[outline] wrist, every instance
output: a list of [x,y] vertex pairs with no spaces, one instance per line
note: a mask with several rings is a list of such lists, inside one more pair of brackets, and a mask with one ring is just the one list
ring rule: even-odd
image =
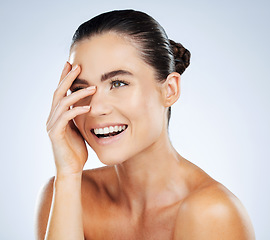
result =
[[82,176],[82,172],[69,174],[60,172],[57,171],[55,177],[55,181],[59,182],[62,181],[79,181],[77,180],[81,181]]

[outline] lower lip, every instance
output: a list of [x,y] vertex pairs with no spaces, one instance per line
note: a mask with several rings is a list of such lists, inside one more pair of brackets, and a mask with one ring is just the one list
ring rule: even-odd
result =
[[124,131],[119,134],[117,134],[117,135],[105,138],[99,138],[93,133],[92,133],[94,136],[94,138],[99,145],[108,145],[114,143],[120,139],[125,133],[127,129],[127,127]]

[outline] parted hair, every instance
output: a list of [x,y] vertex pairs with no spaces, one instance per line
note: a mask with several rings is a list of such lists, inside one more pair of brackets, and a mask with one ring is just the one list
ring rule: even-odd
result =
[[[87,21],[80,25],[74,34],[72,40],[71,47],[82,40],[90,38],[93,36],[109,32],[114,32],[132,41],[137,48],[142,59],[149,65],[154,68],[157,81],[164,82],[169,74],[176,71],[181,75],[189,65],[190,61],[190,52],[179,43],[177,43],[169,39],[165,31],[157,21],[145,13],[133,10],[115,10],[109,12],[103,13]],[[171,115],[171,107],[168,108],[168,125]]]

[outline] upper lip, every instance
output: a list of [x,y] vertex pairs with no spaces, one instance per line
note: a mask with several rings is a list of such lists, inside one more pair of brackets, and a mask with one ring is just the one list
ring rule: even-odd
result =
[[121,124],[121,126],[126,125],[128,124],[122,123],[104,123],[102,124],[97,124],[93,126],[91,126],[92,130],[95,129],[108,127],[112,126],[112,127],[116,126],[120,126]]

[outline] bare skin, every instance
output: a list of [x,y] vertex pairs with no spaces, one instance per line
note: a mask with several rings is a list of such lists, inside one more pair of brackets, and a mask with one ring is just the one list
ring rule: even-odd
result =
[[[167,110],[180,96],[180,76],[177,72],[169,75],[164,84],[156,84],[154,70],[140,58],[135,47],[125,39],[110,33],[85,40],[74,47],[71,51],[69,62],[63,71],[59,85],[53,99],[52,110],[48,119],[47,128],[53,147],[56,166],[56,176],[45,185],[39,199],[39,205],[37,213],[37,239],[118,239],[170,239],[174,240],[217,239],[243,240],[255,239],[253,227],[245,210],[238,199],[227,189],[199,168],[178,154],[170,142],[167,131]],[[96,141],[91,129],[108,123],[120,123],[128,126],[121,138],[110,144],[101,144]],[[93,148],[102,162],[109,167],[82,171],[87,158],[87,152],[83,138]],[[104,73],[120,69],[126,70],[133,74],[121,76],[113,80],[126,79],[129,84],[111,83],[99,80]],[[74,82],[75,78],[87,80],[82,85]],[[66,95],[68,88],[73,92],[70,96]],[[79,66],[71,72],[71,66]],[[81,90],[73,91],[78,85]]]

